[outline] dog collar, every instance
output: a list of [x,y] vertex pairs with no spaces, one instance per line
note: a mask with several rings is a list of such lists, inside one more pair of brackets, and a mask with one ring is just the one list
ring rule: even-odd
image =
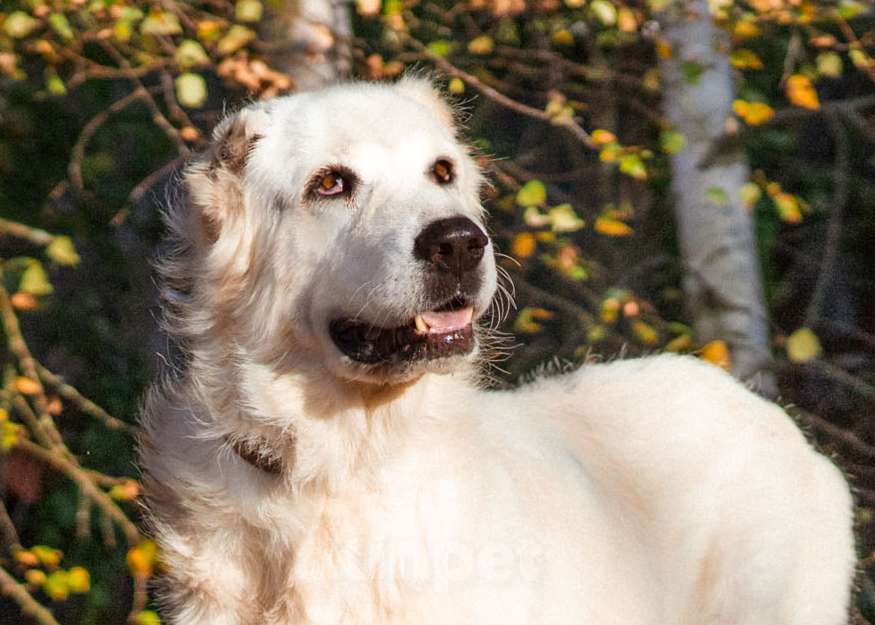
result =
[[283,471],[283,462],[281,458],[271,455],[265,455],[256,448],[251,441],[235,440],[227,438],[235,453],[245,462],[255,468],[265,473],[272,475],[280,475]]

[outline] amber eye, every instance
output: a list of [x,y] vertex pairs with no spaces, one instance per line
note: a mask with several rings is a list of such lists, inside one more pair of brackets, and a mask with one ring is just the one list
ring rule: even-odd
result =
[[440,184],[448,184],[452,182],[454,178],[454,171],[452,163],[445,159],[439,159],[433,164],[432,173],[436,181]]
[[315,187],[315,192],[320,195],[325,196],[333,196],[343,194],[347,189],[347,184],[343,176],[336,172],[330,172],[322,175]]

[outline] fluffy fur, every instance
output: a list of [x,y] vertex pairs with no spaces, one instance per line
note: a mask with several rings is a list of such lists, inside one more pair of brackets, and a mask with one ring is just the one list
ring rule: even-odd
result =
[[[456,136],[452,113],[426,81],[406,79],[395,85],[348,84],[246,107],[216,128],[213,148],[189,166],[185,175],[186,203],[167,215],[176,246],[164,265],[168,328],[185,350],[186,366],[153,389],[146,401],[141,459],[152,523],[167,570],[164,596],[168,620],[177,625],[780,625],[840,625],[846,618],[854,559],[851,529],[852,504],[846,482],[830,462],[816,453],[783,411],[746,390],[726,373],[689,357],[665,356],[594,365],[507,391],[484,391],[473,382],[477,353],[383,369],[354,363],[336,348],[328,335],[327,322],[340,314],[388,327],[405,322],[428,306],[421,265],[410,253],[417,233],[433,220],[462,214],[482,225],[481,174]],[[321,168],[341,165],[356,173],[360,182],[348,198],[316,199],[304,189]],[[497,284],[490,246],[480,270],[474,317],[486,313]],[[450,159],[457,173],[452,185],[437,185],[427,172],[436,158]],[[253,454],[282,468],[278,475],[258,469]]]

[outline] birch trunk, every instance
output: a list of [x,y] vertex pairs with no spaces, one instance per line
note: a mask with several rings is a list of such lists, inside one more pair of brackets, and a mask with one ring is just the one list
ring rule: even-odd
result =
[[312,90],[339,79],[348,78],[351,68],[351,55],[350,44],[351,28],[350,3],[331,0],[284,0],[264,27],[264,38],[273,44],[272,65],[292,77],[296,90]]
[[726,120],[730,117],[734,92],[733,76],[727,57],[729,43],[724,33],[715,27],[710,17],[707,0],[690,0],[674,7],[663,24],[663,31],[673,48],[672,58],[660,61],[664,85],[664,113],[671,123],[686,139],[686,147],[671,158],[675,212],[680,246],[684,264],[684,287],[696,334],[702,342],[723,338],[730,348],[733,374],[746,381],[756,376],[759,389],[766,394],[774,394],[774,380],[768,372],[770,360],[768,321],[753,230],[753,219],[740,200],[740,189],[749,178],[749,168],[741,144],[712,157],[708,155],[719,136],[724,134]]

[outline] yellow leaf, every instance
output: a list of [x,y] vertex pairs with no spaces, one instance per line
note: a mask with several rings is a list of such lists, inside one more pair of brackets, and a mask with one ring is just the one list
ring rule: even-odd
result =
[[672,59],[674,55],[674,51],[672,46],[670,42],[663,38],[659,38],[656,42],[655,48],[658,57],[663,60],[668,60]]
[[153,572],[157,557],[157,546],[152,540],[143,540],[142,542],[129,549],[126,558],[128,568],[135,577],[144,578],[150,578]]
[[512,253],[515,258],[525,259],[530,257],[535,253],[537,246],[536,240],[533,234],[529,232],[518,233],[513,239],[512,244]]
[[465,89],[465,82],[458,78],[454,78],[449,81],[448,87],[448,91],[453,94],[456,95],[464,93]]
[[624,237],[633,234],[632,228],[623,222],[619,220],[605,216],[598,216],[595,221],[594,226],[595,231],[606,236],[617,237]]
[[25,572],[24,577],[28,584],[34,587],[38,587],[42,586],[45,582],[47,577],[45,573],[41,570],[37,569],[30,569]]
[[749,102],[741,99],[733,101],[733,109],[736,114],[745,121],[748,125],[755,126],[763,124],[770,120],[774,115],[774,110],[767,104],[759,102]]
[[565,29],[560,29],[553,33],[552,38],[553,43],[560,46],[571,46],[574,42],[574,36],[569,30]]
[[816,91],[810,79],[804,75],[798,74],[794,74],[787,79],[786,92],[787,97],[791,104],[800,107],[815,110],[820,109],[820,102]]
[[653,346],[658,342],[659,336],[656,330],[652,326],[641,320],[636,320],[631,324],[632,331],[636,338],[643,344],[647,346]]
[[808,362],[820,356],[822,352],[821,344],[816,334],[809,328],[804,327],[796,330],[787,338],[785,347],[790,361],[796,363],[803,363]]
[[[0,453],[6,453],[15,447],[25,436],[25,430],[21,425],[10,421],[3,421],[0,425]],[[23,564],[30,566],[37,565],[36,561],[30,563],[29,559],[37,560],[36,555],[21,551],[16,554],[16,558]],[[23,554],[27,554],[32,557],[30,559]]]
[[490,35],[481,35],[469,41],[467,48],[470,53],[477,55],[487,55],[492,53],[494,49],[494,41]]
[[31,378],[24,376],[18,376],[15,380],[15,387],[18,392],[24,395],[28,395],[30,396],[39,394],[41,392],[42,388],[40,384]]
[[592,133],[592,139],[599,145],[605,145],[612,142],[616,142],[617,138],[613,133],[607,130],[603,129],[595,129]]
[[668,342],[665,346],[666,351],[673,352],[684,352],[690,350],[693,346],[693,340],[689,334],[681,334]]
[[759,200],[762,194],[762,192],[759,185],[753,182],[747,182],[740,188],[740,197],[745,207],[749,209],[753,208]]
[[607,324],[611,324],[615,323],[618,317],[621,306],[621,303],[619,299],[615,297],[609,297],[602,302],[600,312],[600,317],[601,321]]
[[703,359],[713,364],[726,370],[730,370],[731,366],[731,356],[729,348],[725,341],[721,340],[715,340],[708,343],[702,347],[699,353]]
[[30,551],[23,551],[23,550],[15,553],[14,557],[17,563],[23,566],[28,567],[34,567],[38,565],[39,561],[37,557]]
[[759,36],[761,32],[755,21],[751,20],[738,20],[735,25],[733,31],[734,36],[739,39],[750,39]]
[[530,180],[517,192],[516,199],[517,203],[523,207],[527,207],[543,205],[546,201],[546,188],[543,182],[536,180]]
[[67,572],[67,582],[70,592],[76,594],[83,594],[89,592],[91,587],[90,576],[89,572],[83,567],[76,566],[71,568]]
[[618,17],[618,28],[623,32],[631,33],[636,31],[638,27],[638,21],[633,11],[625,7],[619,8]]
[[260,21],[263,11],[263,6],[259,0],[238,0],[235,6],[235,17],[238,22],[247,22],[251,23]]
[[43,545],[36,545],[29,550],[35,555],[40,563],[44,566],[51,568],[57,567],[60,563],[63,553],[59,550]]
[[797,198],[793,194],[781,191],[772,195],[772,198],[778,210],[779,216],[782,220],[788,223],[796,224],[802,222],[802,216],[800,204]]
[[136,615],[136,621],[137,625],[161,625],[161,622],[157,613],[153,611],[149,610],[143,610]]
[[45,581],[42,587],[44,593],[50,598],[55,601],[59,601],[67,599],[70,591],[67,578],[67,572],[60,570],[51,573]]
[[520,311],[514,323],[514,330],[519,333],[532,334],[542,331],[542,325],[536,320],[540,319],[543,320],[544,316],[539,312],[550,312],[543,309],[527,307]]
[[729,58],[731,64],[738,69],[747,69],[758,70],[763,68],[763,63],[756,53],[746,48],[740,48],[733,51]]
[[70,237],[66,236],[55,236],[46,249],[47,256],[54,262],[60,265],[69,266],[76,266],[80,262],[80,258]]
[[22,292],[37,296],[49,295],[53,292],[53,288],[41,263],[34,261],[29,263],[25,270],[22,273],[18,289]]
[[111,498],[121,501],[131,501],[137,498],[140,493],[140,488],[138,483],[134,480],[126,480],[119,484],[113,485],[109,492]]

